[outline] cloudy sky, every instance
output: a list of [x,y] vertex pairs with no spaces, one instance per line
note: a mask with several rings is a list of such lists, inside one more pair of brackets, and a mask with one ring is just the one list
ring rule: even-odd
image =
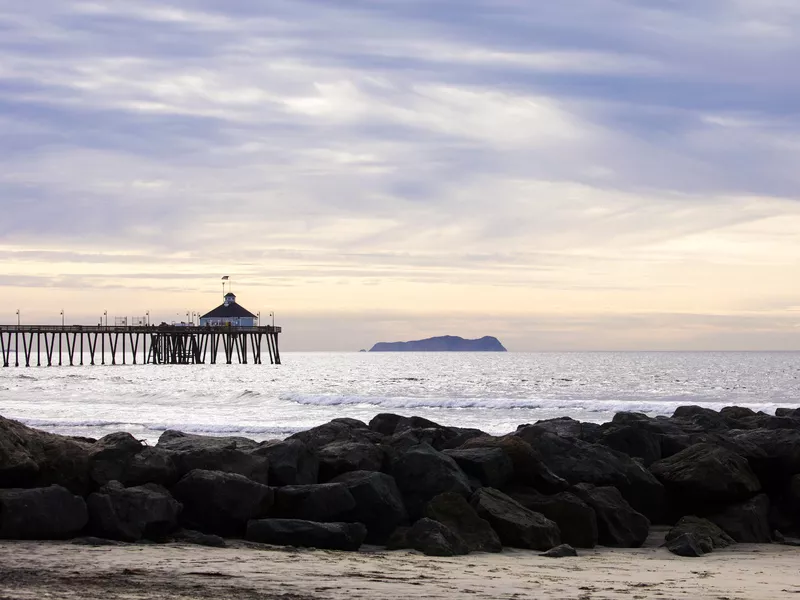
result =
[[275,310],[288,350],[349,350],[377,342],[442,334],[497,335],[512,350],[615,349],[800,349],[800,4],[795,0],[346,0],[172,0],[144,1],[0,0],[0,322],[14,322],[17,307],[26,322],[57,322],[63,307],[70,322],[96,323],[103,311],[169,320],[219,304],[222,275],[230,275],[241,303],[254,312]]

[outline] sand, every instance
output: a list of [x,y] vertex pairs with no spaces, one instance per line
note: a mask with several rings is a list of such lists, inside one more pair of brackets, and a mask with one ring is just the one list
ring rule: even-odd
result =
[[389,552],[375,548],[356,553],[280,548],[237,542],[225,550],[178,544],[157,545],[81,546],[66,542],[0,542],[0,599],[80,598],[85,599],[299,599],[460,598],[525,599],[713,599],[718,600],[800,598],[800,548],[777,545],[740,545],[697,559],[675,557],[652,541],[643,549],[609,549],[581,550],[578,558],[547,559],[529,551],[507,550],[500,554],[479,554],[450,558],[433,558],[409,551]]

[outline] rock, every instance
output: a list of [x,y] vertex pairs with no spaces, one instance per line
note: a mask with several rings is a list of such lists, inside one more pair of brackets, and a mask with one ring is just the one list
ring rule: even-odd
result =
[[[583,423],[570,417],[561,417],[557,418],[537,421],[534,426],[559,436],[564,437],[581,439],[583,435]],[[519,427],[525,427],[531,425],[523,425]]]
[[281,518],[305,520],[319,522],[331,522],[342,521],[349,512],[356,510],[356,501],[345,483],[327,483],[303,486],[287,486],[276,489],[274,506],[271,515]]
[[495,437],[486,435],[470,439],[463,445],[461,449],[484,448],[500,448],[513,463],[513,472],[512,481],[517,484],[532,487],[544,493],[555,493],[566,490],[569,485],[567,481],[555,474],[545,463],[542,456],[524,440],[514,435]]
[[730,429],[730,425],[724,417],[714,410],[698,406],[682,406],[675,409],[671,420],[680,422],[685,431],[718,432]]
[[480,517],[463,496],[453,492],[448,492],[436,496],[427,504],[426,511],[427,517],[444,525],[459,536],[466,544],[469,551],[501,552],[502,548],[500,539],[488,521]]
[[291,435],[288,440],[300,440],[311,450],[315,452],[321,448],[335,442],[349,442],[378,443],[382,441],[383,435],[369,429],[365,423],[352,419],[335,419],[331,422]]
[[590,444],[581,440],[562,438],[533,426],[520,429],[514,434],[528,442],[540,455],[547,466],[558,476],[566,480],[571,484],[589,483],[600,487],[607,486],[616,487],[627,501],[637,510],[657,522],[663,518],[666,505],[666,497],[664,487],[648,470],[628,456],[599,444]]
[[493,488],[482,488],[473,494],[470,504],[475,510],[478,516],[486,520],[497,533],[503,545],[513,547],[540,550],[544,550],[558,546],[561,542],[560,533],[558,525],[541,514],[529,510],[505,494]]
[[500,448],[486,447],[482,448],[467,448],[448,450],[442,452],[455,461],[465,474],[475,478],[484,486],[498,488],[503,486],[513,477],[514,471],[513,463],[506,453]]
[[577,496],[568,492],[563,492],[549,496],[541,494],[530,488],[514,487],[507,491],[509,496],[526,508],[534,512],[540,513],[558,525],[563,542],[578,548],[594,548],[598,542],[598,532],[597,521],[594,510]]
[[308,449],[305,443],[298,439],[287,439],[289,440],[261,442],[252,452],[257,455],[266,456],[269,462],[269,483],[275,486],[298,485],[310,485],[318,482],[319,462],[315,453]]
[[[692,437],[681,428],[680,423],[662,416],[652,418],[641,413],[629,412],[621,412],[614,415],[611,423],[600,426],[596,441],[602,443],[604,434],[613,430],[631,428],[643,431],[657,438],[660,449],[660,456],[654,459],[666,458],[683,450],[693,444]],[[613,442],[607,445],[619,451],[627,450],[636,454],[646,462],[645,456],[649,455],[644,445],[640,451],[637,443],[623,445],[619,443]]]
[[800,472],[800,430],[780,429],[775,430],[757,429],[756,430],[731,432],[724,437],[722,441],[734,452],[747,460],[751,468],[761,482],[763,487],[768,490],[785,488],[792,476]]
[[54,484],[62,486],[74,493],[82,495],[91,490],[91,483],[89,475],[88,460],[91,444],[64,436],[52,434],[30,428],[16,421],[0,417],[0,486],[6,488],[46,487]]
[[256,442],[239,437],[227,438],[193,435],[170,430],[163,432],[155,448],[169,451],[177,468],[178,476],[181,477],[193,470],[203,470],[237,474],[259,483],[267,485],[269,472],[269,459],[253,451],[257,446]]
[[359,523],[320,523],[295,519],[260,519],[250,521],[247,526],[245,538],[250,541],[276,545],[285,545],[299,547],[310,547],[335,550],[356,551],[360,548],[366,535],[366,529],[364,525]]
[[444,557],[448,556],[465,555],[469,553],[467,544],[460,536],[444,524],[429,518],[422,518],[415,523],[406,533],[405,539],[408,546],[426,555]]
[[348,522],[359,522],[364,524],[367,528],[366,542],[376,544],[383,544],[394,530],[408,520],[402,497],[393,477],[383,473],[359,471],[342,474],[331,482],[339,483],[345,486],[352,496],[355,502],[355,507],[344,515],[344,520]]
[[319,462],[319,478],[321,482],[326,482],[344,473],[354,471],[381,471],[383,466],[384,452],[379,446],[366,442],[339,441],[324,446],[317,451]]
[[453,459],[435,450],[427,444],[420,444],[394,458],[391,463],[391,472],[403,496],[404,503],[411,519],[422,515],[426,503],[436,495],[446,492],[454,492],[466,497],[472,492],[466,476]]
[[207,533],[233,537],[242,535],[249,520],[265,516],[272,506],[274,499],[274,491],[267,486],[253,481],[239,474],[204,470],[193,470],[181,479],[172,489],[173,496],[185,506],[180,520],[185,527]]
[[101,486],[115,480],[126,486],[135,486],[147,483],[155,483],[163,485],[172,485],[178,480],[178,471],[170,452],[159,448],[148,448],[128,433],[120,432],[107,435],[93,444],[89,453],[89,466],[91,479],[96,485]]
[[639,458],[646,467],[662,458],[661,440],[662,436],[639,426],[631,425],[613,425],[603,429],[603,433],[597,438],[599,443],[633,458]]
[[761,488],[760,482],[750,467],[747,460],[727,449],[709,444],[696,444],[675,455],[652,464],[650,470],[665,486],[671,499],[671,506],[678,509],[680,513],[708,512],[709,508],[715,505],[735,502],[754,496]]
[[713,548],[716,549],[724,548],[736,543],[734,539],[709,520],[691,515],[682,517],[670,530],[665,537],[666,541],[670,541],[685,534],[689,534],[693,535],[697,538],[708,538],[711,542]]
[[88,497],[87,504],[89,519],[89,532],[98,537],[130,542],[138,541],[143,538],[159,540],[177,528],[179,515],[183,506],[173,498],[166,489],[156,484],[146,484],[141,486],[126,488],[118,482],[112,481]]
[[398,423],[405,417],[390,413],[380,413],[374,417],[369,423],[368,427],[372,430],[384,436],[390,436],[395,433]]
[[86,505],[83,498],[74,495],[64,487],[57,485],[52,485],[45,488],[23,489],[0,489],[0,539],[63,539],[75,536],[84,528],[88,520]]
[[640,547],[647,539],[649,532],[650,522],[645,516],[635,511],[616,488],[609,486],[596,487],[590,484],[580,484],[573,488],[576,494],[585,502],[594,509],[597,518],[598,528],[598,538],[601,545],[612,547]]
[[225,548],[227,545],[223,538],[217,535],[211,534],[207,534],[193,530],[183,529],[172,534],[171,541],[181,543],[197,545],[209,547]]
[[775,409],[775,415],[779,417],[787,417],[791,418],[800,419],[800,408],[792,408],[783,407]]
[[771,529],[769,523],[770,502],[768,498],[764,493],[747,501],[730,506],[721,513],[712,516],[708,518],[738,543],[771,543]]
[[574,557],[578,557],[577,551],[571,545],[567,544],[560,544],[539,555],[543,557],[553,558]]
[[682,534],[668,541],[666,544],[667,549],[674,554],[685,557],[701,557],[712,550],[713,547],[710,539],[693,533],[682,533]]

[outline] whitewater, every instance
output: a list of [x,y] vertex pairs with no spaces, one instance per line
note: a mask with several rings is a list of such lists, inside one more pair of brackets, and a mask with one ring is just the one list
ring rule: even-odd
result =
[[259,440],[284,437],[338,417],[351,417],[367,421],[380,412],[419,415],[447,425],[479,428],[495,435],[512,431],[520,424],[567,415],[585,421],[606,422],[618,411],[635,411],[653,415],[669,415],[679,405],[696,404],[716,409],[733,404],[771,413],[778,407],[800,406],[800,352],[723,352],[573,353],[284,353],[282,365],[131,365],[0,369],[0,415],[56,433],[97,438],[114,431],[126,431],[152,444],[165,429],[213,435],[239,435]]

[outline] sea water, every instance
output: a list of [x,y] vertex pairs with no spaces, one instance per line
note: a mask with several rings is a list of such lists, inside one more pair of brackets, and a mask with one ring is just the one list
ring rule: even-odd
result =
[[776,407],[800,405],[800,353],[695,353],[671,352],[634,353],[284,353],[282,365],[166,365],[0,368],[0,414],[38,428],[69,435],[100,437],[113,431],[126,431],[153,444],[165,429],[212,435],[239,435],[258,440],[283,437],[342,416],[368,421],[380,412],[422,416],[447,425],[475,427],[496,435],[512,431],[520,424],[564,415],[591,422],[608,422],[617,411],[635,411],[653,415],[670,415],[678,405],[696,404],[716,409],[733,404],[773,413]]

